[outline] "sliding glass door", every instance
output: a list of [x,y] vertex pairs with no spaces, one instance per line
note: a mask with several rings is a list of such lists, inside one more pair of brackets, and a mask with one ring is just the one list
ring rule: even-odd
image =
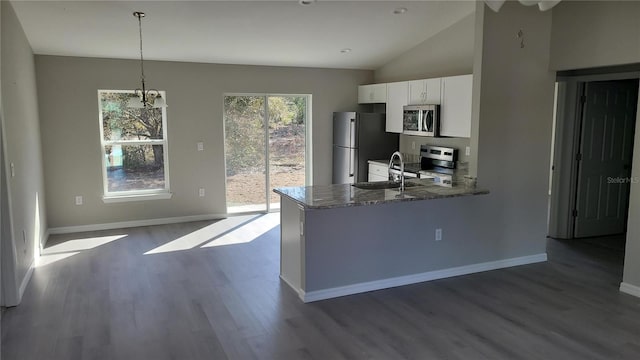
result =
[[265,151],[266,145],[265,128],[266,100],[264,96],[225,96],[224,103],[225,147],[227,212],[267,211],[266,191],[266,179],[265,175],[266,163]]
[[304,186],[309,172],[308,134],[310,101],[310,95],[255,95],[235,94],[225,96],[224,102],[226,183],[227,213],[252,212],[265,212],[279,208],[279,196],[271,191],[274,187]]

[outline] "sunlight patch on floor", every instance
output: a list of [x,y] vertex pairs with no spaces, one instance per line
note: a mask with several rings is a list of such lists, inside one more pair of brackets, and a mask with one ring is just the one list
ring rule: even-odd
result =
[[258,217],[252,221],[225,234],[202,246],[202,248],[238,244],[248,243],[258,238],[275,227],[279,225],[280,213],[270,213]]
[[97,237],[93,237],[70,240],[48,247],[42,251],[42,255],[48,255],[55,254],[81,251],[91,249],[126,237],[128,235],[125,234],[121,235],[117,235]]
[[50,246],[44,249],[36,259],[36,267],[41,267],[52,264],[58,261],[66,259],[81,253],[83,251],[92,249],[109,243],[127,237],[127,233],[120,235],[116,235],[97,237],[91,237],[68,240],[55,245]]
[[38,267],[42,267],[70,257],[81,253],[79,252],[69,252],[65,253],[57,253],[46,255],[42,255],[37,258],[35,266]]
[[186,250],[192,249],[212,240],[226,233],[231,231],[235,228],[243,226],[245,224],[251,224],[254,219],[260,217],[260,215],[247,215],[245,216],[236,216],[227,218],[216,222],[193,232],[187,234],[176,239],[144,253],[146,255]]

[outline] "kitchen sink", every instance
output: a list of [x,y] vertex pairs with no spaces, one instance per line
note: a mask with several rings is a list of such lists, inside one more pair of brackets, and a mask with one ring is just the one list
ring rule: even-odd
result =
[[[356,188],[369,190],[388,189],[400,188],[400,183],[391,181],[382,181],[380,182],[364,182],[352,184]],[[405,182],[405,189],[411,187],[420,186],[420,184],[409,182]]]

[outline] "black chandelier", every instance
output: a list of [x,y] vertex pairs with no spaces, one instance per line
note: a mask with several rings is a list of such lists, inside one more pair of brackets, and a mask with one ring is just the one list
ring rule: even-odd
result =
[[141,18],[146,17],[144,12],[137,11],[132,14],[138,19],[139,28],[140,48],[141,87],[135,90],[135,96],[130,98],[128,102],[128,107],[141,108],[161,108],[167,106],[166,102],[159,91],[155,89],[146,89],[144,70],[143,45],[142,40],[142,31]]

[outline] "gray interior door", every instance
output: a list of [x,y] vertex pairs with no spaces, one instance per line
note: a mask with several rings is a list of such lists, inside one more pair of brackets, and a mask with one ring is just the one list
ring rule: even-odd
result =
[[578,178],[575,219],[575,237],[588,237],[624,233],[626,228],[630,183],[631,165],[638,93],[638,80],[623,80],[621,81],[610,81],[590,82],[586,84],[583,109]]

